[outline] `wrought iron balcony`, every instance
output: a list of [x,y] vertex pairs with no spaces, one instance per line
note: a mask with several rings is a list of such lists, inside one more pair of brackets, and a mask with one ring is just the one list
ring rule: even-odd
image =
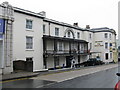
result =
[[87,50],[63,50],[59,51],[58,49],[58,51],[50,50],[46,50],[45,52],[44,50],[44,55],[63,55],[74,54],[72,55],[76,54],[78,55],[81,54],[88,54],[90,52]]

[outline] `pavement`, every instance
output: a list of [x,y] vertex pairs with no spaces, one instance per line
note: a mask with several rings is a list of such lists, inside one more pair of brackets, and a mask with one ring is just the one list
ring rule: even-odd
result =
[[[68,79],[72,78],[70,77],[71,76],[67,77],[68,75],[67,74],[63,76],[63,79],[58,80],[56,76],[54,75],[59,74],[64,73],[64,74],[68,72],[69,72],[69,75],[71,71],[72,72],[76,72],[76,75],[73,76],[77,77],[79,75],[80,76],[88,74],[97,72],[103,70],[110,69],[111,68],[118,67],[118,64],[108,64],[106,65],[101,65],[95,66],[83,67],[71,69],[72,68],[64,68],[60,69],[52,70],[41,72],[22,72],[24,71],[20,72],[22,71],[18,72],[14,72],[10,74],[8,74],[2,75],[2,81],[10,80],[24,78],[28,78],[33,77],[35,79],[41,79],[53,81],[57,81],[56,80],[60,82],[66,79],[66,78],[70,78]],[[49,76],[53,75],[52,76],[52,77]],[[70,74],[73,75],[72,73]],[[51,79],[53,80],[50,80]]]

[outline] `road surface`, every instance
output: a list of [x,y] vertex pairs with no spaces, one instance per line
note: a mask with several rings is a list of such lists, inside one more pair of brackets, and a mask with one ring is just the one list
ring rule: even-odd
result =
[[[116,76],[116,74],[119,70],[118,67],[114,67],[109,69],[108,69],[93,73],[88,74],[83,76],[79,76],[79,75],[74,77],[70,79],[71,78],[64,80],[66,79],[62,80],[58,79],[58,80],[57,82],[57,78],[56,80],[52,80],[50,79],[46,80],[42,77],[39,77],[26,79],[22,79],[16,80],[6,81],[2,82],[3,88],[114,88],[114,87],[118,80],[118,76]],[[56,78],[60,77],[59,78],[63,79],[63,77],[67,77],[73,75],[73,76],[81,72],[82,72],[82,70],[78,70],[79,71],[65,72],[67,73],[54,74],[58,77]],[[52,76],[53,76],[55,75],[47,75],[46,78]],[[68,76],[64,76],[68,74],[69,74]],[[98,69],[100,68],[96,68],[96,70]],[[91,69],[91,71],[93,70],[95,69]],[[61,74],[62,76],[61,78],[60,76]],[[41,78],[42,78],[44,79],[42,80]],[[85,71],[84,69],[83,72],[84,71]],[[55,77],[53,77],[55,78],[57,77]],[[87,71],[87,68],[86,70]]]

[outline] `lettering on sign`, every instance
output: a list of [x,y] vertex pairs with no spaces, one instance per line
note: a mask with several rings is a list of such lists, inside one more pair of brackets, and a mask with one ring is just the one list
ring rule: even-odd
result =
[[99,47],[103,46],[103,41],[95,41],[95,47]]

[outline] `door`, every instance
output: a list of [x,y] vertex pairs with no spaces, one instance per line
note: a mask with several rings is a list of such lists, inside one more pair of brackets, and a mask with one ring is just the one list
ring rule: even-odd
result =
[[71,67],[71,61],[73,57],[74,56],[66,56],[66,67]]
[[108,53],[105,53],[105,57],[107,61],[108,59]]

